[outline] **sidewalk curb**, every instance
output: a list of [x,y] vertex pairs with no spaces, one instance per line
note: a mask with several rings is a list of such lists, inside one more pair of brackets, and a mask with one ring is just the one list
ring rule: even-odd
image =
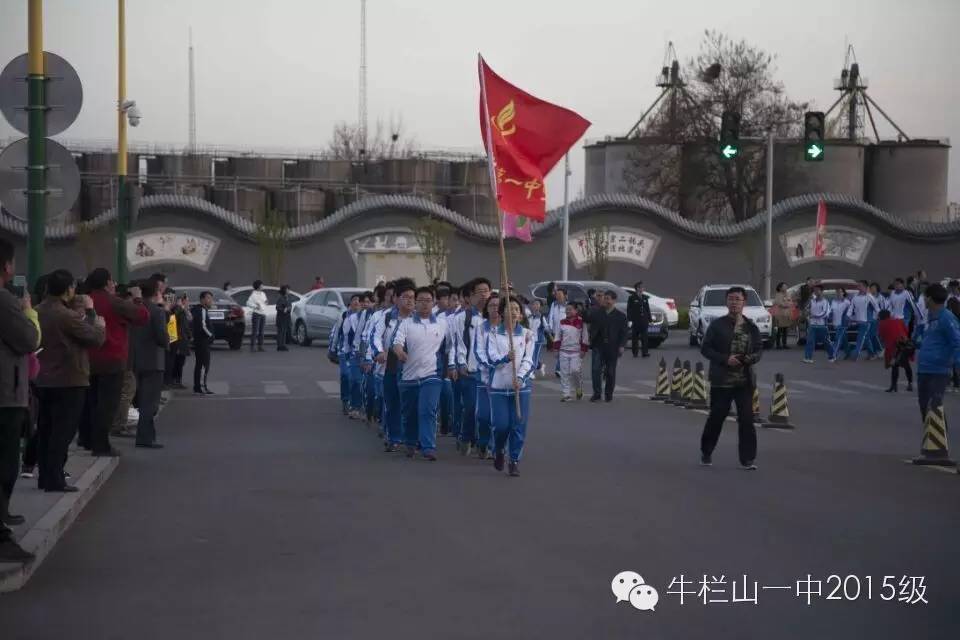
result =
[[6,563],[0,564],[0,593],[12,592],[22,588],[84,508],[97,493],[119,464],[119,457],[99,457],[81,476],[76,482],[79,492],[66,494],[18,541],[24,549],[35,554],[36,558],[31,562],[26,564]]

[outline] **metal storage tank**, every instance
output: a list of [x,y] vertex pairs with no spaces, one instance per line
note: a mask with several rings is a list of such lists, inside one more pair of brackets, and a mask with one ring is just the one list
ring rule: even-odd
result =
[[147,158],[147,175],[149,180],[156,177],[175,178],[186,178],[191,181],[204,183],[210,181],[212,157],[208,155],[191,155],[165,154]]
[[82,219],[91,219],[114,207],[116,203],[116,186],[108,179],[82,180],[80,197],[81,203]]
[[827,140],[825,146],[824,158],[821,162],[806,161],[802,142],[780,141],[775,143],[774,152],[774,201],[811,193],[832,193],[848,195],[860,199],[864,199],[865,154],[864,146],[859,143],[840,140]]
[[866,189],[867,201],[885,211],[911,220],[943,222],[947,220],[947,194],[949,145],[937,140],[913,140],[908,142],[883,142],[869,147],[867,154]]
[[447,207],[469,219],[482,224],[493,225],[497,224],[496,216],[497,212],[493,205],[491,197],[487,194],[473,193],[475,194],[455,194],[447,197]]
[[243,188],[225,188],[218,187],[211,189],[213,203],[225,209],[257,223],[262,222],[265,218],[267,210],[268,194],[266,190]]
[[272,207],[285,215],[291,226],[297,226],[314,222],[323,218],[326,212],[326,193],[321,190],[301,188],[289,188],[282,190],[276,190],[271,192]]
[[[116,175],[116,153],[112,152],[93,152],[91,153],[83,153],[77,160],[78,166],[82,173],[109,175]],[[139,155],[128,153],[127,172],[127,176],[134,176],[139,174]]]
[[283,160],[278,158],[270,158],[255,156],[230,157],[226,163],[226,171],[225,176],[233,176],[245,179],[268,180],[280,180],[283,172]]
[[605,146],[601,142],[585,145],[585,195],[590,196],[603,193],[606,193],[605,176],[606,153]]

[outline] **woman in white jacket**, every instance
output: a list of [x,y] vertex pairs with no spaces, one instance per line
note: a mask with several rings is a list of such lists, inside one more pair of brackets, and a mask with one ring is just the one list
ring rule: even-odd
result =
[[[488,366],[489,375],[488,382],[495,442],[495,457],[494,466],[499,472],[504,469],[505,447],[509,449],[509,475],[519,476],[518,464],[522,453],[529,416],[531,386],[530,379],[534,364],[533,359],[536,338],[531,331],[521,326],[523,314],[519,300],[510,297],[509,308],[514,324],[513,336],[508,335],[507,324],[505,320],[487,334],[484,343],[484,358]],[[507,299],[503,298],[499,307],[500,315],[505,318]],[[517,394],[519,389],[519,412],[517,410]],[[511,358],[510,348],[511,340],[513,345],[513,354]]]
[[491,423],[492,415],[492,407],[489,395],[489,384],[492,371],[486,353],[485,346],[488,335],[498,327],[502,321],[500,301],[499,296],[493,295],[487,301],[483,314],[484,320],[482,324],[476,326],[471,341],[475,350],[475,357],[478,364],[478,377],[476,403],[477,441],[477,454],[479,459],[484,460],[488,458],[493,438]]

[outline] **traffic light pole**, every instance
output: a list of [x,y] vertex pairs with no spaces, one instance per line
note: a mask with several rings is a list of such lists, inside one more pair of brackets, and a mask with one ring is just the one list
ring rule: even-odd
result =
[[127,141],[126,114],[123,109],[123,104],[126,99],[125,93],[126,87],[125,24],[125,0],[118,0],[118,101],[117,105],[118,127],[117,172],[118,180],[117,203],[116,242],[116,268],[114,277],[115,281],[123,283],[127,282],[128,270],[126,250],[129,215],[126,178],[127,170]]
[[28,164],[27,174],[28,228],[27,280],[31,289],[44,270],[44,252],[47,186],[46,182],[46,119],[45,70],[43,49],[42,0],[29,0],[28,7]]
[[772,296],[771,288],[772,274],[773,225],[773,169],[774,147],[774,132],[772,129],[768,134],[767,144],[766,173],[766,217],[766,247],[764,281],[764,300],[770,300]]

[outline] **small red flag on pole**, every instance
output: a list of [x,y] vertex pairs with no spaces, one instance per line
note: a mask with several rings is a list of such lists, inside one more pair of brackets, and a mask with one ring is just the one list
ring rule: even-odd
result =
[[823,258],[825,254],[825,241],[827,218],[827,210],[825,202],[822,198],[818,204],[816,223],[816,236],[814,252],[816,258]]

